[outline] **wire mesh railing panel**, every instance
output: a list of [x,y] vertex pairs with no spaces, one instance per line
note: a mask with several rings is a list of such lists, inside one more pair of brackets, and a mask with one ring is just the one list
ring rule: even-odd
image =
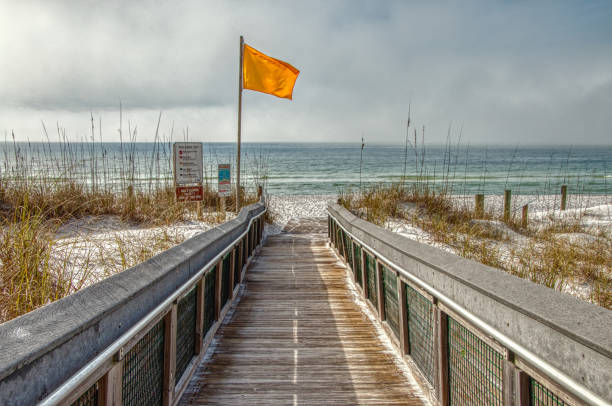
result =
[[396,274],[384,266],[382,266],[383,286],[383,294],[385,319],[393,332],[399,339],[399,309],[397,283],[398,283]]
[[214,323],[215,305],[216,274],[217,267],[213,267],[208,273],[207,271],[204,281],[204,319],[202,336],[205,336]]
[[354,255],[355,263],[355,279],[360,286],[363,286],[362,277],[361,248],[358,244],[354,243],[353,244]]
[[99,384],[100,383],[96,382],[84,393],[76,400],[70,406],[97,406],[98,404],[99,388]]
[[229,298],[230,286],[230,267],[231,257],[230,252],[223,257],[222,263],[221,288],[221,309],[226,304]]
[[366,262],[365,266],[366,268],[366,278],[367,286],[368,298],[375,308],[377,308],[378,304],[377,290],[376,275],[376,260],[371,255],[366,252],[365,256]]
[[193,288],[183,299],[179,301],[177,308],[176,352],[176,361],[175,382],[178,383],[195,353],[196,339],[196,307],[197,289]]
[[406,284],[406,307],[410,355],[422,373],[431,385],[435,383],[434,378],[435,374],[434,363],[434,315],[433,304],[426,298],[414,289]]
[[165,323],[163,319],[153,327],[124,357],[122,383],[122,404],[126,406],[136,406],[161,405],[163,394]]
[[502,355],[458,322],[449,316],[448,321],[448,335],[449,365],[448,369],[449,383],[450,405],[460,405],[464,406],[475,405],[492,405],[499,406],[503,405],[502,386]]
[[243,264],[246,264],[248,260],[248,253],[249,251],[247,241],[247,235],[245,235],[242,240],[243,250]]
[[346,260],[350,267],[354,272],[353,263],[353,257],[351,248],[352,246],[352,239],[346,234],[345,233],[344,244],[344,251],[346,256]]
[[238,283],[240,282],[241,270],[241,264],[239,254],[239,246],[235,246],[237,247],[234,247],[234,268],[233,270],[234,274],[234,278],[233,287],[235,288]]
[[552,392],[545,387],[539,382],[532,378],[530,378],[530,390],[531,406],[564,406],[568,403],[566,403]]

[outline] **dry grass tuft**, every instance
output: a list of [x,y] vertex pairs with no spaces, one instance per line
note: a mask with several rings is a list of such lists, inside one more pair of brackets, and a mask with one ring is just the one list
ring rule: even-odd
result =
[[[156,153],[144,158],[136,154],[136,144],[134,138],[129,144],[121,144],[120,156],[110,156],[100,143],[72,143],[65,141],[35,147],[16,143],[2,145],[4,155],[0,167],[0,323],[13,318],[65,296],[101,278],[127,269],[183,241],[187,237],[162,227],[196,220],[212,223],[223,223],[231,214],[222,209],[216,191],[206,183],[203,203],[182,203],[176,201],[174,188],[167,176],[169,155],[159,153],[170,149],[170,144],[156,143],[153,149]],[[74,239],[67,245],[66,240],[60,240],[56,232],[63,224],[85,216],[117,216],[127,224],[145,227],[161,227],[161,231],[134,239],[117,234],[114,241],[98,243]],[[242,204],[246,205],[257,201],[257,196],[243,191],[241,195]],[[236,202],[233,195],[226,199],[225,209],[233,210]]]
[[[473,212],[457,208],[446,193],[433,191],[422,185],[410,188],[398,184],[389,186],[377,186],[367,190],[361,194],[341,193],[338,202],[357,215],[373,223],[385,227],[391,219],[405,222],[424,230],[434,242],[450,247],[456,254],[503,270],[551,288],[575,293],[576,287],[587,286],[589,293],[587,299],[608,309],[612,309],[612,238],[603,231],[585,228],[578,219],[566,220],[556,220],[544,227],[523,228],[514,218],[506,223],[490,213],[485,213],[484,218],[477,218]],[[575,241],[565,238],[567,234],[578,233],[586,237]],[[512,231],[520,237],[517,241],[509,235]]]

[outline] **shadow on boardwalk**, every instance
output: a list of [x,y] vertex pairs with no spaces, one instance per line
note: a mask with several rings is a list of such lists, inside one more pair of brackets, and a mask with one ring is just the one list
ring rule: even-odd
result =
[[246,285],[237,307],[217,334],[217,338],[209,349],[209,354],[198,368],[182,400],[180,405],[234,405],[340,404],[344,405],[367,404],[389,404],[420,405],[419,395],[397,366],[393,357],[379,340],[369,319],[363,314],[346,286],[346,269],[340,265],[327,245],[326,219],[300,219],[289,222],[281,234],[269,237],[247,272]]

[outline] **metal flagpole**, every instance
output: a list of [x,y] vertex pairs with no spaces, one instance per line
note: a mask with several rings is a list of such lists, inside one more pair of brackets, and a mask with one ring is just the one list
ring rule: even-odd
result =
[[240,169],[241,147],[241,119],[242,101],[243,79],[243,54],[244,42],[242,34],[240,37],[239,68],[239,84],[238,107],[238,115],[237,138],[237,153],[236,176],[236,213],[238,213],[240,209]]

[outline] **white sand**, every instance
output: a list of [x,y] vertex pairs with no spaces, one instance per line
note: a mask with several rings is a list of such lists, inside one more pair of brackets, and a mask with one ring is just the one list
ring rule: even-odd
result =
[[329,203],[337,202],[337,195],[289,195],[285,196],[275,195],[269,196],[269,209],[272,214],[273,220],[273,224],[269,229],[270,233],[280,232],[290,219],[297,218],[313,217],[318,218],[327,216],[327,207]]
[[[612,199],[608,196],[584,196],[568,195],[567,210],[559,211],[560,199],[558,195],[542,195],[538,196],[518,195],[512,197],[513,216],[520,218],[522,205],[529,204],[529,223],[532,227],[541,228],[561,221],[582,226],[584,232],[560,233],[555,236],[572,242],[591,241],[597,234],[602,232],[609,236],[612,235]],[[267,227],[269,233],[279,232],[289,219],[303,217],[326,217],[326,206],[337,199],[337,195],[320,195],[316,196],[271,196],[270,206],[274,219],[274,224]],[[527,245],[532,241],[527,237],[514,231],[498,220],[476,220],[483,222],[485,226],[500,233],[502,239],[492,243],[492,248],[498,251],[502,260],[510,261],[512,250]],[[391,219],[384,227],[411,239],[428,244],[452,253],[459,254],[455,248],[446,244],[436,242],[432,235],[402,219]],[[567,280],[561,288],[565,292],[587,301],[591,300],[591,286],[583,281]],[[485,210],[495,217],[502,217],[504,196],[485,196]],[[456,206],[474,210],[474,196],[454,196]]]
[[[137,263],[143,255],[152,256],[197,234],[211,229],[215,223],[194,220],[170,226],[147,227],[126,223],[115,216],[89,216],[66,224],[58,230],[52,256],[55,268],[73,281],[73,290],[77,290],[107,277]],[[568,196],[568,211],[559,211],[559,196],[513,196],[513,210],[515,216],[520,216],[520,209],[523,204],[529,204],[529,222],[538,227],[547,225],[559,220],[577,221],[584,226],[586,232],[558,234],[558,238],[565,238],[570,241],[589,241],[599,229],[612,235],[612,200],[605,196]],[[291,218],[326,217],[328,204],[337,201],[337,195],[293,195],[283,196],[271,195],[269,199],[269,208],[273,221],[272,225],[266,224],[265,235],[279,233]],[[393,219],[386,224],[386,228],[411,239],[437,247],[449,252],[457,253],[453,247],[435,241],[432,235],[402,219]],[[529,239],[513,231],[500,221],[486,220],[488,227],[493,228],[504,235],[504,240],[495,244],[502,257],[508,256],[513,246],[527,244]],[[501,215],[503,208],[503,196],[486,196],[484,209],[497,216]],[[590,295],[588,287],[569,283],[566,291],[585,299]],[[458,206],[472,209],[474,205],[474,196],[455,196],[454,200]],[[228,213],[228,221],[233,215]]]
[[[148,227],[124,222],[117,216],[88,216],[68,222],[59,228],[56,233],[50,259],[51,265],[57,274],[72,282],[71,290],[75,291],[92,284],[139,263],[146,257],[151,257],[198,234],[213,228],[216,224],[203,221],[194,220],[166,226]],[[234,216],[228,213],[227,220]]]

